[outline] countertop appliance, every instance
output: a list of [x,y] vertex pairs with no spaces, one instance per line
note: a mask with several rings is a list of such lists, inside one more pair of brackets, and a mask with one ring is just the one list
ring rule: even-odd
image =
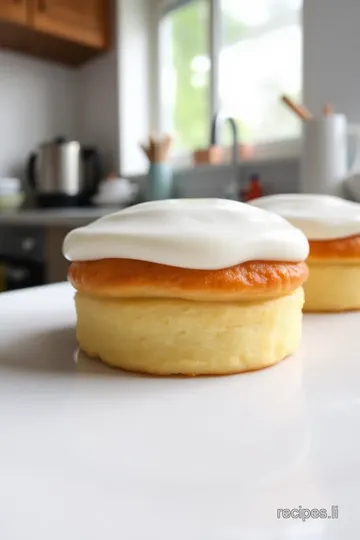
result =
[[102,177],[102,169],[100,156],[95,148],[82,146],[78,141],[68,141],[63,138],[58,138],[52,141],[42,144],[38,152],[30,155],[27,165],[27,175],[29,183],[35,194],[37,205],[43,207],[86,206],[90,205],[91,198],[96,194],[98,185]]
[[22,226],[18,227],[11,227],[1,226],[0,231],[0,291],[6,291],[36,286],[44,284],[46,276],[45,275],[46,266],[45,261],[45,231],[43,227]]

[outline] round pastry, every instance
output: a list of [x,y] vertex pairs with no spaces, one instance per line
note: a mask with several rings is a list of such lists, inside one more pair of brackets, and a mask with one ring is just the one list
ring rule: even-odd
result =
[[360,309],[360,204],[329,195],[286,194],[263,197],[255,200],[250,203],[258,208],[274,212],[285,218],[292,224],[303,231],[309,240],[310,252],[307,262],[309,267],[309,278],[304,286],[305,294],[305,301],[304,310],[310,312],[334,312]]
[[76,290],[77,336],[81,349],[92,357],[97,357],[109,365],[127,370],[158,375],[187,375],[228,374],[257,369],[274,364],[294,352],[298,347],[301,335],[303,296],[302,285],[309,272],[304,261],[308,254],[308,242],[302,232],[277,215],[239,202],[217,199],[182,199],[143,203],[104,217],[87,226],[70,232],[64,242],[63,253],[70,260],[69,279]]

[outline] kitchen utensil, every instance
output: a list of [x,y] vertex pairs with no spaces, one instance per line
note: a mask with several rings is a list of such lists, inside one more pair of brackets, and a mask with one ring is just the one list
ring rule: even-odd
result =
[[324,116],[329,116],[335,113],[334,108],[332,104],[330,103],[328,103],[323,107],[322,112]]
[[[343,196],[344,192],[344,181],[349,177],[360,171],[360,126],[348,124],[346,116],[342,114],[330,114],[311,119],[303,124],[303,145],[301,163],[301,173],[300,192],[305,193],[329,194]],[[354,157],[349,167],[348,140],[349,136],[354,137],[355,147]]]
[[284,103],[302,120],[305,121],[311,120],[312,116],[311,112],[304,106],[296,103],[289,97],[285,95],[284,94],[281,98]]
[[95,148],[84,147],[77,141],[67,141],[63,138],[58,138],[54,141],[42,144],[37,154],[33,153],[29,158],[27,165],[27,174],[29,183],[36,194],[40,206],[54,206],[87,204],[96,191],[101,178],[101,164],[100,157]]

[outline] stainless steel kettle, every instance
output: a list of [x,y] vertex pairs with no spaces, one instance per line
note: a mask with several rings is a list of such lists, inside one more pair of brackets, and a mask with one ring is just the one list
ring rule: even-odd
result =
[[38,153],[30,155],[27,166],[27,174],[29,183],[34,191],[41,206],[59,206],[86,205],[95,194],[102,175],[102,170],[100,158],[96,149],[88,147],[82,147],[78,141],[67,141],[63,138],[58,138],[53,141],[41,145]]

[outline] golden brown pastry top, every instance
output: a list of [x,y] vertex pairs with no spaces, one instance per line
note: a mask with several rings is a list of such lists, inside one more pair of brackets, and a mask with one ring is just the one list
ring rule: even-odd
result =
[[77,290],[85,294],[118,298],[179,298],[204,301],[251,301],[279,297],[290,293],[297,288],[301,286],[308,276],[308,268],[305,262],[294,263],[251,261],[228,268],[219,270],[199,270],[187,269],[130,259],[103,259],[95,261],[75,262],[70,265],[68,276],[71,283]]
[[348,263],[356,263],[360,262],[360,235],[358,235],[340,239],[309,241],[310,249],[309,262],[321,262],[326,263],[329,259],[331,262]]

